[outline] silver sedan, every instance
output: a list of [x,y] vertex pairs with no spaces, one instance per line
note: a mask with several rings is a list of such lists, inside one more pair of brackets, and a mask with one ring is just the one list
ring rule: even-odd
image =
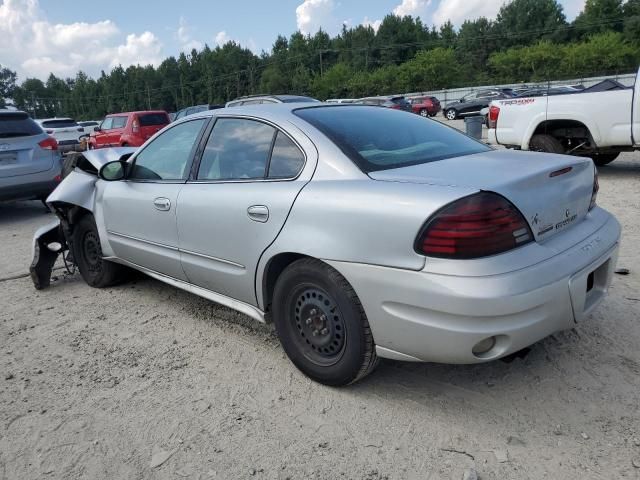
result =
[[84,280],[93,287],[107,287],[123,280],[131,267],[169,284],[241,311],[261,322],[274,322],[282,347],[294,364],[309,377],[332,386],[355,382],[373,370],[379,357],[408,361],[478,363],[509,355],[559,330],[574,328],[588,316],[606,294],[616,262],[621,227],[612,215],[595,205],[598,188],[596,170],[589,159],[547,154],[495,150],[433,120],[391,109],[358,105],[282,104],[207,111],[169,125],[138,150],[119,149],[88,152],[48,200],[60,220],[36,233],[32,276],[37,288],[46,288],[55,257],[69,248]]

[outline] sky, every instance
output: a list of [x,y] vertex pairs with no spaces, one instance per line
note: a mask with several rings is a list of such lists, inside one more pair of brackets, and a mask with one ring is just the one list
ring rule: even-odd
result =
[[[313,34],[320,28],[332,34],[338,33],[344,23],[348,26],[367,24],[377,29],[382,18],[390,12],[418,17],[427,25],[440,25],[448,19],[458,26],[465,20],[485,16],[493,19],[505,0],[276,0],[183,0],[179,1],[119,0],[0,0],[0,64],[18,72],[20,82],[30,76],[46,80],[50,72],[60,77],[73,77],[80,69],[94,77],[118,65],[149,64],[158,65],[164,58],[207,45],[214,47],[233,40],[259,54],[262,50],[269,51],[278,33],[288,37],[297,30],[305,34]],[[568,19],[572,20],[583,7],[585,0],[560,0]]]

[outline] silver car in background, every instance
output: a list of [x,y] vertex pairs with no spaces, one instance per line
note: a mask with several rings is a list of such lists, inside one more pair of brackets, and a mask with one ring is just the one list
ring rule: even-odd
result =
[[69,247],[85,281],[93,287],[106,287],[126,278],[127,268],[137,269],[159,280],[236,309],[260,321],[273,321],[285,352],[304,374],[327,385],[345,385],[361,379],[375,367],[378,357],[409,361],[479,363],[506,356],[560,330],[573,328],[589,315],[606,294],[616,262],[621,227],[613,216],[596,205],[598,187],[595,167],[589,159],[527,152],[496,151],[438,122],[402,111],[360,105],[284,104],[214,110],[190,116],[163,129],[138,150],[87,151],[86,157],[47,200],[59,215],[59,222],[42,228],[35,236],[32,276],[37,288],[46,288],[55,256]]
[[55,140],[43,131],[41,127],[24,112],[16,111],[0,110],[0,201],[22,199],[40,199],[44,201],[60,182],[61,166],[61,157]]

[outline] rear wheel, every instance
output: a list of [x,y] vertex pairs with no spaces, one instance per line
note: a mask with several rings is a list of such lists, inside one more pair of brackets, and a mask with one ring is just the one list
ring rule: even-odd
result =
[[614,161],[618,157],[620,153],[618,152],[619,153],[597,154],[592,155],[592,158],[595,164],[599,166],[604,166]]
[[92,215],[85,215],[75,226],[73,234],[73,246],[74,260],[77,265],[82,277],[88,285],[98,288],[108,287],[117,283],[123,279],[127,270],[124,266],[104,260],[99,237],[95,221]]
[[276,330],[284,350],[290,359],[305,375],[323,384],[334,386],[346,385],[358,381],[372,371],[377,364],[374,341],[364,310],[353,288],[338,272],[326,264],[315,259],[304,259],[295,262],[285,269],[279,278],[274,291],[273,314]]
[[445,111],[445,117],[449,120],[454,120],[456,119],[458,115],[456,110],[454,109],[449,109]]
[[544,134],[539,134],[532,137],[529,144],[529,151],[563,154],[565,150],[559,140],[554,137],[550,135]]

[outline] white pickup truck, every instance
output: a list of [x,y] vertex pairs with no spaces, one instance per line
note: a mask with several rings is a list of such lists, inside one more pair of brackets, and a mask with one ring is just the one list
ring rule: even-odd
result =
[[489,126],[488,139],[489,143],[518,149],[575,155],[591,157],[597,165],[605,165],[616,159],[620,152],[640,149],[640,70],[636,76],[635,86],[625,89],[595,92],[588,92],[536,97],[506,99],[493,101],[489,109]]

